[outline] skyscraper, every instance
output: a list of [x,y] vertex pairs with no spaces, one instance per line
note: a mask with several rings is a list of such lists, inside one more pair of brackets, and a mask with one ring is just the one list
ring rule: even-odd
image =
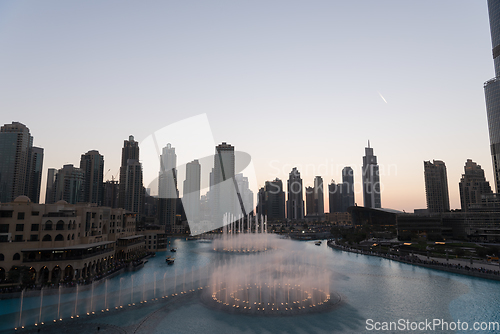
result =
[[337,212],[343,212],[342,203],[343,188],[344,184],[336,184],[334,180],[332,180],[331,184],[328,185],[329,197],[329,211],[330,213]]
[[[38,202],[40,189],[40,184],[41,180],[40,176],[43,159],[43,149],[39,148],[33,148],[33,138],[30,134],[29,130],[24,124],[17,122],[12,122],[12,124],[5,124],[0,129],[0,202],[10,202],[20,195],[35,197],[30,199],[35,202]],[[36,160],[32,163],[32,159]]]
[[56,181],[57,169],[53,168],[49,168],[48,171],[47,176],[46,191],[45,204],[50,204],[55,203],[56,189]]
[[[129,211],[140,214],[143,212],[144,196],[143,178],[142,165],[138,160],[134,159],[129,159],[125,168],[125,172],[124,181],[123,185],[125,189],[123,195],[124,193],[124,206],[123,208]],[[120,183],[120,190],[122,186],[122,183]]]
[[103,206],[113,208],[117,208],[118,206],[119,181],[115,180],[108,180],[104,182],[103,193]]
[[236,189],[238,193],[237,195],[237,199],[242,204],[236,206],[240,211],[243,205],[244,213],[248,214],[253,211],[254,205],[253,197],[253,193],[250,189],[250,185],[249,182],[248,177],[243,176],[242,172],[235,175]]
[[306,216],[312,216],[316,215],[315,200],[314,191],[314,187],[305,187],[305,204]]
[[80,168],[84,172],[83,195],[82,202],[95,203],[99,205],[103,205],[104,187],[103,179],[104,167],[104,157],[96,150],[91,150],[86,153],[81,155]]
[[224,142],[216,147],[216,152],[214,156],[214,166],[212,173],[213,181],[210,196],[214,196],[211,200],[213,207],[212,211],[213,219],[216,223],[222,221],[222,218],[225,213],[230,213],[234,215],[241,214],[240,205],[238,198],[238,194],[236,191],[237,184],[234,178],[235,174],[235,160],[234,147]]
[[141,213],[143,205],[144,193],[142,169],[142,165],[139,161],[139,149],[138,142],[135,141],[133,136],[131,134],[128,141],[124,140],[124,145],[122,149],[122,157],[120,171],[119,198],[119,207],[135,213]]
[[160,156],[160,168],[158,184],[159,184],[159,198],[177,198],[177,172],[176,168],[177,162],[177,158],[174,146],[173,148],[169,142],[167,146],[162,149],[162,153]]
[[120,169],[119,184],[118,207],[126,209],[125,204],[125,197],[126,197],[125,193],[127,189],[126,181],[127,173],[127,166],[129,160],[135,160],[139,161],[139,149],[138,142],[135,141],[133,136],[131,134],[128,141],[126,140],[124,141],[124,145],[122,149],[122,156]]
[[370,144],[368,140],[368,147],[365,148],[365,155],[363,158],[362,176],[363,180],[363,189],[364,207],[371,208],[381,208],[381,197],[380,186],[379,171],[379,167],[377,163],[377,157],[373,155],[373,148],[370,147]]
[[28,184],[27,195],[33,203],[39,203],[40,196],[41,182],[42,176],[43,160],[44,152],[43,148],[37,147],[32,147],[31,150],[30,161],[28,170],[29,174],[28,180],[29,180]]
[[355,205],[354,183],[353,170],[351,167],[347,166],[342,169],[342,182],[343,180],[342,189],[342,212],[347,212],[347,208]]
[[488,6],[492,46],[492,53],[494,61],[495,77],[484,83],[485,96],[488,122],[490,142],[490,148],[492,159],[496,193],[500,192],[500,1],[496,0],[488,0]]
[[427,208],[429,213],[438,213],[450,211],[449,196],[448,192],[447,175],[445,163],[443,161],[433,160],[433,162],[428,161],[424,161],[424,171],[426,194]]
[[177,200],[178,196],[177,181],[177,172],[176,168],[177,160],[175,150],[169,142],[162,150],[162,154],[160,156],[160,169],[158,181],[159,191],[158,189],[159,197],[159,221],[160,225],[165,226],[165,232],[172,232],[175,223],[177,211]]
[[300,173],[295,166],[290,173],[287,183],[288,200],[287,201],[287,218],[291,220],[299,220],[304,218],[304,210],[303,189],[302,180],[300,176]]
[[314,180],[314,204],[315,214],[319,216],[320,217],[324,217],[325,213],[324,206],[324,199],[323,184],[323,180],[321,176],[316,176]]
[[198,160],[195,160],[186,164],[186,178],[183,184],[183,194],[182,203],[189,223],[196,223],[200,221],[200,199],[201,177],[201,166]]
[[469,205],[481,203],[482,195],[492,193],[490,185],[485,179],[484,172],[480,165],[478,165],[468,158],[464,167],[464,174],[463,174],[459,184],[460,195],[461,205],[462,211],[466,212],[469,211]]
[[259,193],[259,214],[266,215],[269,221],[276,220],[281,220],[285,219],[285,195],[283,189],[283,182],[277,178],[273,181],[266,181],[264,186]]
[[63,200],[70,204],[75,204],[83,201],[83,192],[84,174],[83,169],[77,168],[70,164],[62,166],[64,167],[60,169],[56,172],[55,181],[55,189],[54,202],[61,200]]

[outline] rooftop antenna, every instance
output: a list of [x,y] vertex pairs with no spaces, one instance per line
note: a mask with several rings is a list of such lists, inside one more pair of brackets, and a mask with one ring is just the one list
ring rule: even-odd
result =
[[368,139],[368,148],[370,148],[370,141]]

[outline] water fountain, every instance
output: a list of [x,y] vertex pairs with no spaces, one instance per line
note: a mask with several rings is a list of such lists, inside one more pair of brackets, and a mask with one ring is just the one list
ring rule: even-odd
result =
[[75,297],[75,301],[74,316],[78,316],[77,308],[78,302],[79,285],[77,285],[76,288]]
[[21,293],[20,304],[19,319],[19,323],[18,328],[24,328],[24,327],[22,323],[22,314],[23,306],[24,292],[24,288]]
[[237,221],[233,222],[231,215],[224,215],[223,220],[224,225],[222,229],[222,237],[213,241],[213,250],[218,252],[241,253],[254,253],[263,252],[277,247],[276,243],[271,245],[267,231],[267,217],[261,216],[255,217],[255,224],[254,227],[249,216],[247,219],[247,233],[244,233],[243,224],[244,224],[243,217],[239,217]]
[[43,324],[42,319],[42,314],[43,298],[43,290],[44,290],[42,286],[40,293],[40,302],[39,315],[39,319],[38,324]]
[[[213,242],[213,250],[223,253],[232,253],[247,254],[247,256],[222,256],[221,261],[214,269],[210,277],[210,290],[202,298],[205,304],[211,307],[232,313],[240,313],[256,315],[291,315],[329,310],[341,301],[340,295],[330,289],[330,272],[326,270],[320,258],[315,258],[296,251],[291,246],[292,241],[282,239],[272,234],[267,234],[267,217],[262,216],[256,217],[254,226],[249,222],[245,233],[242,220],[232,223],[230,216],[224,216],[225,224],[221,238]],[[276,251],[271,253],[265,252],[272,249]]]
[[[60,312],[61,298],[61,287],[63,286],[59,286],[58,291],[58,301],[57,316],[57,320],[58,319],[62,320],[60,316]],[[54,319],[54,323],[56,320],[56,319]]]

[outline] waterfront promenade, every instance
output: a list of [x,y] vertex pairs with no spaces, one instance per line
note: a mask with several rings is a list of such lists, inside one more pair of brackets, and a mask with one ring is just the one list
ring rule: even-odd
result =
[[385,252],[370,251],[362,250],[352,247],[340,245],[336,244],[334,240],[331,240],[327,243],[329,247],[341,250],[365,255],[381,257],[392,260],[412,265],[416,265],[428,268],[460,274],[500,281],[500,269],[499,265],[476,260],[471,261],[468,259],[454,258],[446,259],[435,257],[429,257],[417,254],[403,255],[390,254]]

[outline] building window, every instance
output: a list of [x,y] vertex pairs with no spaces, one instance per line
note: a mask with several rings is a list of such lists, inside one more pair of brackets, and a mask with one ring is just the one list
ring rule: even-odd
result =
[[38,241],[39,239],[38,240],[38,236],[37,234],[34,234],[30,235],[30,241]]
[[31,231],[39,231],[39,224],[32,224],[31,227]]
[[62,234],[58,234],[55,238],[54,240],[57,241],[64,241],[64,238]]
[[24,220],[25,216],[25,213],[23,212],[18,212],[17,219],[20,220]]
[[52,241],[52,237],[48,234],[47,234],[43,237],[42,241]]
[[0,253],[0,261],[4,261],[4,254]]
[[0,224],[0,233],[8,233],[9,231],[9,224]]
[[16,231],[24,231],[24,224],[16,224]]
[[52,230],[52,223],[51,221],[47,221],[45,224],[45,230]]
[[13,257],[14,262],[15,261],[20,260],[20,254],[19,253],[15,253]]
[[0,210],[0,218],[12,218],[13,212],[12,210]]
[[64,230],[64,222],[61,220],[57,222],[56,226],[56,230]]
[[32,216],[39,216],[39,212],[37,211],[32,211],[31,215],[32,213]]

